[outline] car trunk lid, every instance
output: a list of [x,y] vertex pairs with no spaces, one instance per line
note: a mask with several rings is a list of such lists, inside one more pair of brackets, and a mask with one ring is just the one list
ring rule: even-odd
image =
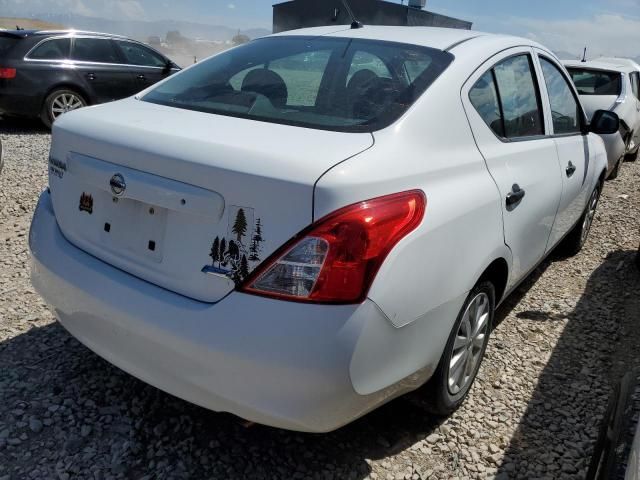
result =
[[332,166],[369,148],[373,143],[372,135],[315,130],[194,112],[127,99],[123,101],[84,109],[62,116],[54,125],[50,164],[50,186],[56,218],[65,237],[78,247],[114,266],[167,289],[201,301],[216,302],[225,296],[265,258],[312,221],[312,200],[315,181]]

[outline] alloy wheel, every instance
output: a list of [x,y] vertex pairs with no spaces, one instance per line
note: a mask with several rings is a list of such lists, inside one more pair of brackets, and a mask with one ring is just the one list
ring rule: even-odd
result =
[[480,293],[470,301],[464,313],[455,338],[449,363],[448,378],[448,388],[451,395],[456,395],[470,384],[473,379],[477,366],[481,359],[484,351],[484,345],[488,332],[491,305],[489,297],[486,293]]
[[84,107],[84,103],[80,97],[72,93],[66,92],[60,94],[54,98],[51,104],[51,113],[54,120],[64,113]]

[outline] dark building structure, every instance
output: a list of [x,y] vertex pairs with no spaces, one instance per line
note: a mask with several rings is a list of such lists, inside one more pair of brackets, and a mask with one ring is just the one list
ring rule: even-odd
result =
[[[409,0],[409,5],[379,0],[347,0],[356,19],[364,25],[425,26],[446,27],[464,29],[470,29],[473,23],[423,10],[425,0]],[[348,25],[353,22],[341,0],[294,0],[273,5],[273,33],[301,28],[332,25]]]

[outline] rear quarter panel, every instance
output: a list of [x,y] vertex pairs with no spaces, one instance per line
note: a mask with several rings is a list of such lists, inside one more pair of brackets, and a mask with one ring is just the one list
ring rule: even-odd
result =
[[[342,206],[383,195],[414,189],[423,189],[427,198],[427,207],[423,223],[393,249],[382,266],[368,295],[382,310],[397,328],[420,320],[430,311],[465,294],[472,288],[486,267],[496,258],[502,257],[510,263],[510,254],[504,243],[500,200],[498,191],[473,140],[460,98],[460,87],[466,78],[463,73],[469,66],[454,62],[399,122],[385,130],[374,133],[375,147],[331,169],[318,181],[315,192],[314,218],[319,218]],[[445,321],[443,333],[447,337],[455,316]]]

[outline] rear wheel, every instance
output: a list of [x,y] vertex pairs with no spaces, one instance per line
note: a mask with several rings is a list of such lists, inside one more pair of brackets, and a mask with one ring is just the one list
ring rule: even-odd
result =
[[464,401],[474,381],[485,353],[493,322],[495,305],[495,289],[492,283],[484,281],[476,285],[470,293],[462,307],[451,333],[444,352],[436,371],[426,387],[427,397],[427,407],[432,413],[445,416],[454,412]]
[[48,95],[44,103],[43,110],[41,113],[41,118],[44,124],[50,129],[55,120],[61,115],[70,111],[85,107],[87,103],[83,96],[74,90],[66,89],[60,89],[54,91]]
[[568,256],[573,256],[580,252],[586,242],[596,211],[599,200],[601,189],[601,184],[598,184],[593,191],[585,210],[576,225],[563,241],[561,248],[562,252]]

